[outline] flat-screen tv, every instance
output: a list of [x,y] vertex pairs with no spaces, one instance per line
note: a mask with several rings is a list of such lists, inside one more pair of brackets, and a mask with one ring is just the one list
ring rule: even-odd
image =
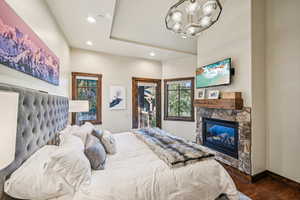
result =
[[227,58],[227,59],[211,64],[198,68],[196,72],[196,88],[203,88],[215,86],[225,85],[229,85],[231,82],[231,58]]

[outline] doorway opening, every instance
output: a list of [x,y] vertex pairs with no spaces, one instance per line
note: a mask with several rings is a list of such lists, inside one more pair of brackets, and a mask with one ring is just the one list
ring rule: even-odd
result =
[[132,127],[135,128],[153,127],[157,127],[161,128],[161,80],[157,79],[139,78],[134,77],[132,80]]

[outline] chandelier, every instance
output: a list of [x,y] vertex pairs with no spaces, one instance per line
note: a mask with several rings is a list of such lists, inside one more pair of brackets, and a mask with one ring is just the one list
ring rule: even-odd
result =
[[180,0],[170,8],[165,19],[166,27],[169,30],[180,35],[184,38],[190,37],[194,37],[198,35],[203,31],[207,29],[217,22],[221,14],[222,10],[222,6],[219,0]]

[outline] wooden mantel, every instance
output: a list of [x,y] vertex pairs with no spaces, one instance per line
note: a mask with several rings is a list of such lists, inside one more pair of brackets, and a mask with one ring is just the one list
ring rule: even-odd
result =
[[239,98],[241,99],[198,99],[194,100],[194,106],[197,107],[207,108],[222,109],[240,110],[243,109],[243,99]]

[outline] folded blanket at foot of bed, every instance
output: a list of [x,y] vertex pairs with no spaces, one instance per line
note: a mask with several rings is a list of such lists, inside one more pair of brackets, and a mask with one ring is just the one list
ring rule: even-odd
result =
[[146,144],[147,144],[152,151],[162,160],[172,168],[184,166],[191,163],[198,162],[205,159],[211,159],[214,155],[206,152],[202,150],[201,146],[194,143],[188,141],[184,139],[173,135],[162,130],[158,128],[141,128],[143,129],[134,130],[135,135]]

